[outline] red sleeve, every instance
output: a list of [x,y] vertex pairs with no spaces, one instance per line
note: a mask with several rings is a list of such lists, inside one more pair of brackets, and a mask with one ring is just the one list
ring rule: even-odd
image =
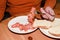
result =
[[48,5],[49,6],[52,8],[54,8],[55,4],[56,4],[56,0],[46,0],[44,7],[45,9]]
[[6,6],[6,0],[0,0],[0,20],[3,18]]

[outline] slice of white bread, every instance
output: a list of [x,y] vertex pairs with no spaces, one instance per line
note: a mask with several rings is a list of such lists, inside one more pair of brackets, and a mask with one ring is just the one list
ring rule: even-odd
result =
[[56,36],[60,36],[60,27],[53,27],[49,29],[48,32],[53,35]]
[[48,29],[48,32],[53,35],[58,36],[60,36],[60,19],[55,19],[52,23],[52,27]]
[[33,24],[33,27],[45,28],[47,29],[51,27],[51,22],[46,20],[38,20],[36,19]]

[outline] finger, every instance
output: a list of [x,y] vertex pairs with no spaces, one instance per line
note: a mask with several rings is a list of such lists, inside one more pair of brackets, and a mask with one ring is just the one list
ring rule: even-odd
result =
[[53,21],[51,20],[54,20],[55,17],[50,15],[51,14],[45,13],[46,15],[49,19],[49,20]]
[[51,16],[49,13],[45,12],[46,11],[42,8],[39,10],[43,13],[43,17],[50,20],[54,20],[54,16]]
[[35,10],[36,10],[33,6],[30,12],[30,14],[28,14],[28,21],[31,23],[33,23],[35,15]]
[[40,10],[42,13],[42,17],[46,19],[48,19],[48,16],[45,15],[46,13],[44,9],[42,8],[40,8]]
[[32,17],[31,18],[35,16],[35,12],[36,10],[33,6],[29,14],[28,13],[28,17]]
[[44,9],[42,8],[40,8],[40,10],[43,14],[46,13]]
[[49,13],[54,16],[55,14],[53,9],[48,9],[50,10]]
[[34,14],[36,10],[33,6],[30,12],[33,14]]
[[45,11],[51,15],[55,15],[54,10],[50,7],[46,7]]
[[48,16],[44,15],[42,15],[43,18],[48,19]]

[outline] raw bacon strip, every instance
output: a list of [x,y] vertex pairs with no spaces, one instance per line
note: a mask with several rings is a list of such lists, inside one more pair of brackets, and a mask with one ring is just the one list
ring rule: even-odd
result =
[[34,29],[31,23],[30,23],[26,25],[29,29]]
[[12,28],[18,27],[20,24],[18,23],[16,23],[12,25]]
[[30,23],[25,25],[18,23],[16,23],[12,25],[12,28],[16,28],[17,27],[21,30],[22,30],[26,31],[30,29],[34,29],[34,27],[32,27],[32,23]]
[[33,28],[31,23],[28,24],[24,26],[26,27],[23,27],[23,30],[27,31],[29,29],[35,29]]
[[24,26],[26,27],[23,27],[23,30],[26,31],[28,30],[28,27]]
[[29,27],[32,25],[27,24],[25,26],[24,24],[23,30],[26,31],[31,28]]
[[24,29],[23,28],[22,29],[23,25],[17,22],[18,23],[13,24],[12,27],[13,28],[19,27],[20,30]]
[[19,29],[22,30],[23,30],[24,25],[20,24]]

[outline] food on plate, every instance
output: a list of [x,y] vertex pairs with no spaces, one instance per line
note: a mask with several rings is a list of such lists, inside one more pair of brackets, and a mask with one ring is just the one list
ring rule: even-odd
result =
[[23,25],[17,22],[18,23],[13,24],[12,27],[13,28],[19,27],[21,31],[22,29],[23,31]]
[[13,23],[12,28],[16,28],[17,26],[20,30],[24,30],[27,31],[29,29],[34,29],[34,26],[33,28],[31,23],[24,25],[17,22],[17,23],[14,24]]
[[31,23],[28,24],[26,24],[24,28],[23,26],[23,30],[28,31],[26,30],[33,29],[34,29],[34,26],[33,28]]
[[33,28],[34,27],[44,28],[47,29],[51,27],[51,22],[46,20],[38,20],[36,19],[33,24]]
[[55,36],[60,36],[60,26],[58,27],[53,27],[48,30],[49,33]]
[[16,28],[17,26],[20,30],[24,30],[27,31],[29,29],[34,29],[34,27],[32,27],[32,25],[34,21],[35,14],[34,13],[30,13],[29,15],[28,13],[28,21],[29,23],[24,25],[18,22],[17,22],[11,26],[13,27],[11,28]]
[[22,24],[19,24],[18,22],[12,25],[13,28],[20,26]]
[[55,19],[53,23],[52,21],[52,26],[53,27],[49,28],[48,32],[53,35],[58,36],[60,36],[60,20],[59,19]]

